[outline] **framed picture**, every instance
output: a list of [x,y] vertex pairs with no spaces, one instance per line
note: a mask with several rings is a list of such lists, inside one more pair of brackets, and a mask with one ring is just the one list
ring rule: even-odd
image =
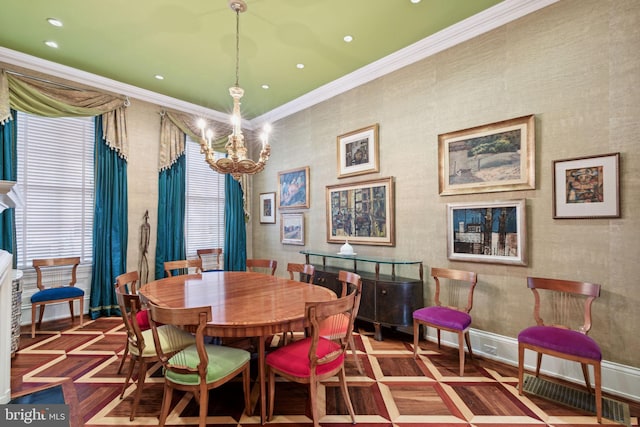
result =
[[609,154],[553,161],[553,217],[557,219],[582,218],[615,218],[620,217],[619,172],[619,161],[620,153]]
[[520,265],[526,265],[526,238],[525,199],[520,200],[472,203],[452,203],[447,205],[448,212],[447,216],[448,256],[449,260]]
[[260,223],[266,224],[267,223],[275,223],[275,214],[276,208],[275,204],[276,192],[270,192],[268,193],[260,193]]
[[344,243],[347,239],[350,243],[357,244],[382,245],[395,246],[394,207],[394,198],[393,177],[355,183],[330,186],[326,186],[327,230],[327,241],[331,243]]
[[305,234],[304,227],[304,213],[283,213],[281,216],[281,243],[285,244],[304,245],[304,238]]
[[281,209],[304,208],[309,208],[309,166],[305,167],[279,172],[279,188],[278,192],[279,206]]
[[494,123],[439,135],[439,195],[450,195],[535,189],[535,125],[534,114]]
[[338,178],[353,176],[371,173],[379,171],[378,142],[378,123],[368,127],[360,129],[341,135],[337,137],[337,152]]

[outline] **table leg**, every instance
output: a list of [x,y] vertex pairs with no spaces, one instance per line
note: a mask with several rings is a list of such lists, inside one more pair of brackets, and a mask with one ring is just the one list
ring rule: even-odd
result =
[[260,401],[261,411],[260,415],[261,419],[261,423],[263,426],[266,422],[266,389],[265,366],[265,337],[261,336],[257,338],[259,342],[258,351],[258,367],[259,371],[260,391]]

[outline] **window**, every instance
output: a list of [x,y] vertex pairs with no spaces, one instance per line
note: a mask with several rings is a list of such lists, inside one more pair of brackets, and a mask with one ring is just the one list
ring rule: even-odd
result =
[[[200,145],[187,136],[185,149],[186,155],[186,222],[185,226],[186,254],[189,259],[197,256],[196,249],[224,247],[224,220],[225,198],[225,177],[211,169],[204,159],[204,155],[200,153]],[[224,156],[220,152],[215,155]]]
[[82,264],[90,264],[92,260],[92,235],[94,207],[94,117],[66,118],[48,118],[17,112],[17,185],[22,194],[24,204],[15,210],[16,220],[17,258],[18,268],[30,268],[34,258],[81,256]]

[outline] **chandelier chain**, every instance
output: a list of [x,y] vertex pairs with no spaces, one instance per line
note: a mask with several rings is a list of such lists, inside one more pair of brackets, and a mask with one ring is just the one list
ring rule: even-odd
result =
[[236,71],[236,75],[235,86],[239,88],[239,20],[240,9],[235,9],[236,15]]

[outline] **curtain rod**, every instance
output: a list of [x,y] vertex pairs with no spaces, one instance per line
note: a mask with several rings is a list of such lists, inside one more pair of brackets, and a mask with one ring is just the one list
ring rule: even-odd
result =
[[[53,81],[44,78],[33,76],[26,74],[10,70],[5,69],[6,73],[26,78],[38,81],[49,84],[55,85],[63,88],[80,91],[87,91],[87,88],[80,88]],[[124,97],[125,102],[125,106],[129,106],[130,102],[128,96],[119,94],[121,95],[118,95]]]

